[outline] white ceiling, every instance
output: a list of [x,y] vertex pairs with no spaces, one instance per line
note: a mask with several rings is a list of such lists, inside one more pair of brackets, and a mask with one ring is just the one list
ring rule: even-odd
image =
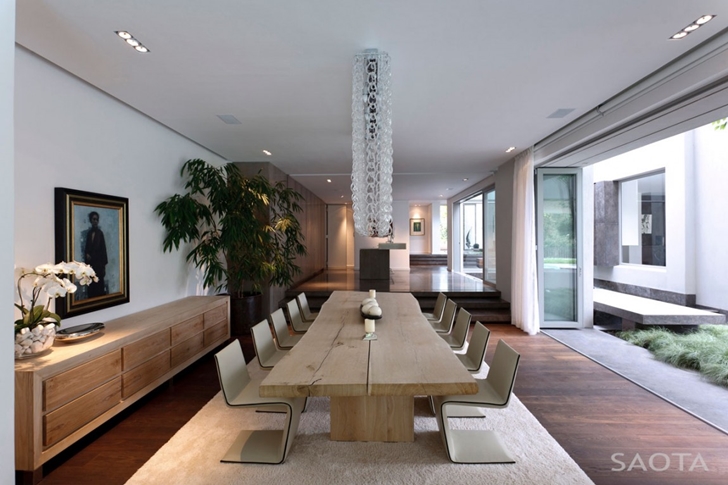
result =
[[[16,42],[230,161],[270,161],[329,203],[350,202],[351,138],[351,67],[354,54],[370,47],[389,52],[392,62],[394,178],[394,200],[424,201],[452,196],[485,177],[518,152],[540,140],[673,59],[724,29],[728,24],[728,3],[723,0],[615,0],[598,2],[579,0],[357,0],[18,0]],[[705,13],[719,16],[679,42],[667,38]],[[127,29],[152,52],[139,54],[114,34]],[[564,118],[551,120],[548,116],[562,107],[575,110]],[[233,115],[242,123],[225,125],[216,115]],[[517,146],[517,151],[506,155],[508,146]]]

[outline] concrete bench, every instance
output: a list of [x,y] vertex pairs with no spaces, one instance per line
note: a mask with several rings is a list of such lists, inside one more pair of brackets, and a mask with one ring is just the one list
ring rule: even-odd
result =
[[617,316],[622,318],[622,326],[624,330],[631,329],[638,325],[645,326],[653,325],[685,327],[703,324],[725,324],[725,315],[704,310],[621,293],[595,287],[593,295],[594,310]]

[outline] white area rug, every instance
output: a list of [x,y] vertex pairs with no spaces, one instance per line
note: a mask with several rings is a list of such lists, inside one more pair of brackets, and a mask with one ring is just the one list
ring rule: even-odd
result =
[[[483,484],[564,485],[593,483],[515,396],[506,410],[486,410],[486,418],[451,420],[451,427],[462,429],[495,429],[518,463],[509,465],[467,465],[453,464],[448,460],[436,423],[425,397],[415,398],[415,442],[408,443],[333,442],[329,440],[329,398],[310,398],[307,411],[302,414],[297,435],[286,462],[281,465],[252,465],[223,463],[219,461],[241,429],[277,429],[283,426],[283,415],[226,407],[222,394],[218,393],[181,429],[128,481],[127,485],[249,484],[287,483],[320,485],[325,484],[381,483],[394,484]],[[254,360],[248,367],[253,378],[264,376]]]

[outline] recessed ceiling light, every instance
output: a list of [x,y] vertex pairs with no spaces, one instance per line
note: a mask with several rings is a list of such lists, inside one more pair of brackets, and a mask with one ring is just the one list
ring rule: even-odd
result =
[[696,30],[715,17],[715,15],[710,14],[704,15],[689,24],[680,31],[676,33],[669,38],[671,40],[676,40],[681,39],[685,37],[690,33]]
[[333,181],[330,179],[326,179],[327,183],[331,183]]
[[115,31],[116,35],[125,40],[125,42],[134,48],[137,52],[144,53],[148,53],[149,49],[142,44],[127,31]]
[[270,156],[272,155],[270,151],[266,150],[262,150],[262,151],[265,155]]
[[463,181],[467,181],[470,179],[466,178],[463,178]]
[[242,123],[234,116],[232,115],[215,115],[222,121],[226,124],[234,125],[238,125]]
[[509,153],[515,150],[517,148],[513,146],[509,147],[505,152],[505,153]]
[[341,195],[341,198],[344,198],[344,195]]
[[572,108],[560,108],[555,111],[548,116],[547,117],[547,118],[552,119],[560,119],[565,117],[574,111],[574,109]]

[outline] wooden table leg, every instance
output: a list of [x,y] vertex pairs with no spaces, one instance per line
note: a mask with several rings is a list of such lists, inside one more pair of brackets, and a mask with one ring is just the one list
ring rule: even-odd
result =
[[412,442],[414,438],[414,396],[358,396],[350,397],[332,396],[330,400],[331,404],[331,439],[337,441],[373,441],[396,442]]

